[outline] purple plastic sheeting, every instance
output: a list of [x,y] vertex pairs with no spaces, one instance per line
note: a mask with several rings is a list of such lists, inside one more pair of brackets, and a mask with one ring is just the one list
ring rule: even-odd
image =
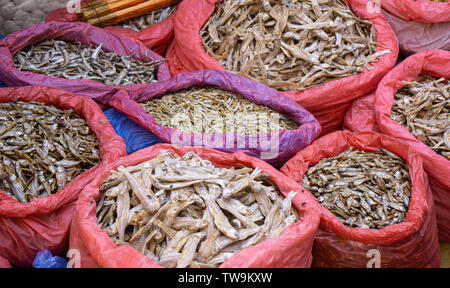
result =
[[[0,41],[0,81],[2,81],[8,86],[13,86],[42,85],[52,87],[61,88],[70,92],[80,95],[88,96],[101,103],[106,103],[111,96],[119,89],[125,89],[130,92],[135,91],[147,84],[137,84],[117,86],[107,85],[93,80],[69,79],[47,76],[47,75],[21,71],[14,66],[13,56],[18,52],[29,45],[49,39],[56,39],[65,40],[69,42],[80,42],[86,45],[93,45],[97,46],[103,43],[102,49],[108,52],[113,52],[121,56],[125,56],[134,54],[136,58],[140,60],[151,59],[165,59],[152,51],[143,44],[130,38],[109,32],[105,30],[82,22],[72,23],[64,23],[52,22],[50,23],[34,25],[9,35]],[[157,69],[157,76],[158,80],[166,80],[170,78],[170,74],[167,64],[163,63]]]
[[[213,70],[204,70],[194,72],[177,74],[169,80],[156,83],[148,84],[136,93],[127,93],[123,91],[116,93],[108,104],[125,114],[132,120],[142,127],[153,133],[166,142],[183,146],[208,147],[228,153],[243,152],[250,156],[262,159],[275,166],[279,166],[291,158],[300,150],[308,145],[318,137],[321,131],[321,126],[311,113],[307,111],[299,104],[275,90],[253,80],[223,71]],[[267,106],[287,116],[299,124],[298,130],[283,130],[272,133],[264,133],[257,135],[247,135],[235,133],[201,134],[193,133],[184,133],[177,129],[164,127],[157,124],[154,118],[141,107],[137,102],[145,102],[153,98],[172,92],[192,87],[200,87],[203,86],[215,86],[222,89],[238,93],[254,103]]]

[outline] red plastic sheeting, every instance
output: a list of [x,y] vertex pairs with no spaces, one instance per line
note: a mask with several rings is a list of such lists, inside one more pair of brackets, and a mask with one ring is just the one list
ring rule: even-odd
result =
[[407,163],[411,180],[411,197],[410,204],[406,218],[404,222],[388,226],[380,229],[352,228],[343,224],[337,217],[324,206],[320,205],[321,215],[321,224],[315,240],[313,251],[313,267],[367,267],[368,262],[373,258],[371,249],[378,249],[381,267],[440,267],[440,254],[433,200],[421,159],[406,143],[385,135],[372,132],[353,133],[348,131],[338,131],[318,139],[311,145],[304,149],[282,167],[281,171],[300,184],[309,167],[324,158],[336,156],[352,147],[369,152],[379,152],[383,148],[401,157]]
[[450,22],[450,2],[437,2],[422,0],[414,1],[416,0],[372,0],[373,3],[377,3],[381,4],[381,8],[405,21],[414,21],[428,23],[433,23]]
[[[185,146],[204,147],[213,148],[226,153],[243,152],[250,156],[262,159],[277,167],[281,166],[303,148],[308,145],[318,137],[321,130],[320,125],[314,116],[294,101],[279,92],[253,80],[223,71],[202,70],[195,72],[178,74],[169,80],[147,85],[137,93],[130,95],[126,93],[117,93],[108,104],[125,114],[140,126],[155,134],[165,142]],[[205,134],[191,133],[185,133],[177,129],[160,126],[151,115],[144,110],[138,103],[150,100],[168,93],[192,87],[211,86],[238,93],[252,102],[269,107],[287,116],[300,125],[296,130],[283,130],[271,133],[264,133],[250,136],[237,133]],[[190,118],[195,115],[186,115]]]
[[397,66],[382,79],[377,89],[374,105],[376,118],[379,129],[383,133],[395,137],[408,144],[423,158],[424,167],[430,179],[430,184],[435,200],[438,228],[440,240],[444,242],[450,242],[450,161],[432,150],[419,140],[400,124],[390,119],[391,111],[396,92],[405,85],[404,81],[412,81],[422,73],[437,77],[450,78],[450,52],[441,50],[428,50],[409,57]]
[[99,189],[105,178],[110,175],[110,170],[122,166],[126,167],[136,165],[141,162],[150,160],[160,153],[161,149],[169,150],[179,155],[183,155],[192,150],[203,159],[209,160],[215,165],[221,167],[259,167],[263,173],[271,175],[269,179],[275,183],[284,195],[293,190],[299,191],[293,200],[293,206],[300,212],[301,220],[285,229],[279,237],[267,240],[255,246],[242,250],[227,260],[221,267],[310,267],[312,260],[311,251],[314,237],[320,221],[320,212],[311,194],[302,192],[302,187],[263,161],[248,156],[242,153],[227,154],[206,148],[185,148],[167,144],[160,144],[144,149],[122,158],[115,163],[104,166],[96,176],[82,192],[78,202],[71,232],[70,247],[79,251],[81,267],[103,267],[107,268],[128,267],[151,267],[155,268],[161,267],[133,248],[127,245],[118,247],[96,223],[96,204],[100,197]]
[[[174,19],[176,11],[165,20],[150,26],[138,32],[132,29],[120,27],[112,26],[105,27],[106,30],[126,36],[142,42],[149,48],[161,55],[163,55],[173,38]],[[74,13],[69,13],[66,8],[61,8],[50,12],[45,22],[78,22],[78,16]],[[82,0],[81,5],[91,1]]]
[[365,131],[380,132],[377,125],[374,108],[373,106],[375,101],[375,91],[370,94],[355,100],[347,111],[344,121],[343,128],[349,130],[353,132],[363,132]]
[[[37,198],[28,203],[19,203],[5,192],[0,190],[0,254],[16,266],[23,267],[31,267],[32,263],[37,252],[48,249],[57,256],[68,248],[69,230],[76,201],[80,192],[92,179],[97,174],[101,163],[77,177],[69,183],[59,192],[47,197]],[[96,134],[99,144],[101,160],[105,163],[111,163],[127,153],[124,140],[118,136],[98,105],[88,97],[78,96],[60,89],[37,86],[28,86],[15,88],[0,88],[0,102],[25,101],[35,101],[52,105],[61,109],[71,109],[86,120],[92,131]]]
[[[164,59],[149,49],[143,44],[130,38],[109,32],[103,29],[84,23],[60,23],[52,22],[44,24],[34,25],[15,33],[9,35],[0,42],[0,80],[10,87],[33,85],[42,85],[64,89],[73,93],[90,97],[101,103],[105,103],[118,89],[124,89],[132,92],[137,90],[146,84],[138,84],[117,86],[107,85],[93,80],[69,79],[52,77],[42,74],[21,71],[14,66],[13,55],[31,44],[40,42],[44,40],[56,38],[72,42],[80,42],[87,45],[93,44],[97,46],[103,43],[103,50],[110,51],[122,56],[134,54],[140,60],[149,59]],[[170,78],[170,74],[168,68],[167,63],[163,63],[158,68],[157,75],[159,80],[166,80]]]
[[[381,44],[377,46],[377,51],[389,49],[391,53],[379,57],[376,63],[372,63],[373,69],[370,71],[366,69],[362,72],[356,75],[328,82],[324,84],[301,91],[290,91],[285,93],[313,114],[318,120],[322,127],[322,136],[340,128],[344,118],[346,110],[354,99],[361,97],[374,90],[381,79],[395,64],[398,54],[398,44],[397,39],[392,29],[381,12],[376,9],[368,9],[369,0],[346,0],[357,16],[371,21],[376,31],[376,41]],[[210,57],[202,47],[202,42],[199,33],[203,25],[214,11],[216,3],[222,0],[185,0],[178,5],[178,9],[175,19],[175,39],[169,47],[166,55],[169,60],[169,67],[172,74],[207,69],[225,70],[217,61]]]
[[0,256],[0,269],[3,268],[12,268],[12,267],[9,262],[9,261],[4,258]]

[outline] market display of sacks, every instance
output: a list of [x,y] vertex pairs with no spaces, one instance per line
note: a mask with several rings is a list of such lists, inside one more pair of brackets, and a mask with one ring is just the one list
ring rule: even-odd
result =
[[[382,79],[375,94],[356,100],[346,117],[345,124],[346,128],[356,131],[367,131],[376,129],[383,133],[397,138],[409,144],[423,158],[424,168],[428,176],[435,201],[439,236],[441,242],[450,242],[450,160],[434,151],[399,123],[391,119],[395,96],[406,84],[405,81],[415,81],[421,73],[438,78],[446,78],[447,98],[449,94],[448,81],[450,77],[450,52],[441,50],[429,50],[410,56]],[[443,134],[437,126],[424,129],[433,129],[443,135],[443,144],[449,150],[448,113],[448,100],[443,99],[440,106],[437,102],[427,106],[431,100],[425,101],[420,107],[416,107],[416,112],[429,107],[442,107],[441,112],[444,118],[440,122],[443,127]],[[435,120],[431,119],[421,124],[435,125]],[[361,125],[361,123],[372,123],[375,121],[376,125]],[[416,131],[424,128],[418,125]],[[428,88],[423,93],[429,93]]]
[[[153,133],[165,142],[185,146],[204,147],[213,148],[226,153],[244,152],[250,156],[262,159],[275,166],[280,166],[302,148],[308,145],[317,138],[320,133],[320,125],[313,115],[289,98],[273,89],[253,80],[223,71],[202,70],[194,72],[177,74],[169,80],[150,84],[136,93],[128,93],[121,91],[114,95],[108,104],[123,113],[140,126]],[[273,119],[275,127],[265,126],[263,121]],[[145,105],[154,105],[150,111]],[[289,126],[282,126],[283,123],[290,123]]]
[[[28,87],[0,88],[0,101],[2,122],[1,129],[2,136],[1,147],[1,187],[9,187],[9,190],[0,190],[0,254],[17,267],[31,267],[36,254],[40,251],[48,249],[57,255],[66,251],[68,244],[69,232],[76,201],[82,189],[93,179],[102,164],[94,163],[111,163],[127,153],[123,139],[118,136],[98,105],[88,97],[75,95],[63,90],[41,86],[26,86]],[[87,151],[84,142],[95,136],[98,146]],[[72,138],[74,133],[79,133],[78,137]],[[36,138],[40,135],[48,135],[44,138]],[[62,116],[70,122],[61,121]],[[63,154],[67,157],[61,160]]]
[[[331,197],[336,197],[335,192],[341,193],[334,203],[318,198],[325,205],[333,205],[338,202],[344,202],[343,206],[339,204],[334,208],[334,212],[321,205],[321,224],[315,238],[313,250],[313,267],[440,267],[440,254],[433,200],[426,175],[423,169],[421,157],[404,141],[380,134],[372,132],[353,133],[349,131],[337,131],[318,139],[311,145],[301,151],[284,165],[280,170],[290,178],[303,185],[308,185],[304,178],[307,172],[315,172],[310,169],[319,162],[323,174],[319,175],[322,179],[329,178],[325,183],[330,183],[336,187]],[[410,180],[410,198],[406,216],[403,220],[390,225],[385,225],[380,229],[362,227],[360,223],[373,224],[363,221],[362,217],[374,217],[373,211],[378,212],[377,207],[379,203],[372,203],[373,199],[378,200],[372,187],[359,198],[343,194],[359,194],[360,188],[367,187],[365,184],[346,189],[337,186],[339,181],[330,182],[333,177],[326,169],[338,169],[339,173],[349,173],[359,169],[346,166],[340,166],[339,161],[346,159],[354,164],[363,162],[364,155],[359,155],[360,159],[352,156],[337,158],[324,164],[325,158],[334,157],[352,148],[356,151],[375,152],[387,151],[396,159],[401,158],[406,164]],[[353,226],[351,219],[342,219],[341,208],[349,213],[353,211],[363,211],[363,206],[365,215],[358,218],[358,225]],[[376,165],[381,160],[367,154],[368,161]],[[390,197],[398,197],[397,191],[384,201],[395,201]],[[366,166],[368,174],[373,169],[381,169]],[[350,201],[350,211],[345,210]],[[397,178],[397,171],[391,175]],[[320,193],[319,189],[309,191]],[[394,169],[398,169],[399,165],[394,165]],[[356,218],[358,212],[353,212]],[[354,203],[355,198],[359,204]],[[386,213],[386,219],[390,219]],[[375,221],[376,217],[369,221]]]
[[[175,20],[175,38],[169,47],[166,55],[172,75],[178,73],[206,69],[225,70],[225,67],[236,67],[226,70],[248,76],[251,71],[253,78],[283,92],[313,114],[322,125],[322,136],[340,128],[347,109],[353,100],[374,90],[378,82],[395,64],[398,54],[398,43],[395,35],[382,13],[374,9],[368,9],[369,0],[345,0],[352,12],[340,1],[301,1],[289,7],[284,7],[275,1],[248,1],[238,2],[227,0],[200,1],[196,0],[185,0],[179,4]],[[209,42],[219,48],[213,51],[209,45],[205,50],[205,40],[201,37],[211,37]],[[226,5],[218,21],[214,8],[221,5]],[[274,80],[273,75],[277,76],[290,75],[288,79],[281,82]],[[300,11],[288,11],[293,7],[297,7],[303,5]],[[363,65],[364,60],[376,60],[367,65]],[[218,38],[218,31],[228,38]],[[360,74],[353,70],[356,66],[360,67]],[[267,8],[263,5],[279,5]],[[236,22],[239,27],[230,28]],[[234,65],[239,60],[241,66]],[[367,47],[370,42],[373,47]],[[268,80],[267,74],[273,80]],[[350,17],[350,13],[357,15]],[[230,18],[236,19],[231,22]]]
[[400,52],[407,56],[422,51],[430,49],[435,49],[450,50],[450,2],[440,1],[424,1],[402,0],[392,0],[388,1],[380,1],[382,11],[387,20],[395,32],[399,42]]
[[[158,163],[170,165],[175,165],[179,169],[183,170],[183,164],[179,163],[176,158],[167,159],[167,154],[161,156],[162,151],[167,151],[173,155],[178,155],[184,158],[191,159],[191,163],[201,161],[211,161],[204,164],[211,168],[213,167],[230,168],[234,167],[239,170],[253,168],[253,171],[260,170],[275,185],[276,185],[283,196],[292,199],[292,207],[285,207],[299,212],[299,220],[296,222],[284,228],[280,235],[266,240],[255,245],[243,249],[229,257],[230,255],[218,262],[226,261],[219,267],[309,267],[312,261],[311,252],[314,236],[318,227],[320,215],[315,201],[310,194],[303,193],[301,186],[296,183],[268,164],[261,160],[253,158],[241,153],[228,154],[207,148],[181,147],[169,144],[159,144],[154,146],[144,149],[122,158],[116,162],[105,166],[87,186],[83,190],[78,201],[74,218],[72,225],[70,239],[70,249],[77,249],[80,253],[81,267],[162,267],[152,260],[158,252],[154,254],[150,251],[155,246],[151,244],[163,245],[165,241],[161,243],[151,237],[158,235],[151,231],[161,231],[158,237],[171,234],[175,228],[170,227],[179,220],[189,218],[187,215],[189,211],[197,210],[187,204],[191,203],[181,196],[175,196],[178,192],[181,194],[192,190],[182,191],[172,191],[170,201],[160,207],[151,217],[150,221],[144,220],[143,224],[137,233],[133,232],[133,237],[141,237],[139,241],[135,242],[131,239],[124,237],[125,241],[131,241],[126,245],[114,236],[114,239],[109,237],[110,233],[105,232],[99,225],[105,222],[104,217],[101,219],[97,219],[97,215],[105,214],[97,207],[97,203],[104,203],[113,201],[114,198],[109,198],[115,193],[111,190],[121,189],[112,186],[118,182],[109,182],[111,171],[116,170],[120,173],[125,172],[128,170],[132,173],[138,173],[142,169],[150,169],[150,173],[146,176],[157,177],[159,167]],[[215,202],[223,206],[224,197],[217,195],[213,197],[212,184],[206,183],[215,179],[207,177],[203,180],[195,181],[191,183],[196,183],[204,181],[205,184],[199,184],[198,189],[203,185],[209,187],[210,191],[209,195],[200,193],[201,199],[196,198],[196,193],[185,197],[194,197],[196,203],[205,201],[204,212],[203,216],[209,226],[203,229],[198,226],[191,226],[192,231],[188,233],[187,241],[181,241],[173,240],[179,244],[169,243],[164,252],[168,252],[165,256],[180,256],[183,249],[183,260],[180,259],[178,265],[182,261],[186,265],[191,261],[199,261],[196,253],[197,247],[200,243],[199,253],[205,257],[211,256],[212,246],[206,245],[202,242],[215,241],[216,230],[215,225],[222,231],[224,225],[228,225],[232,231],[236,226],[231,227],[223,214],[221,215],[220,209]],[[234,243],[228,238],[223,235],[216,240],[224,244],[226,242],[231,246],[236,246],[240,247],[245,243]],[[139,234],[143,228],[151,228],[153,223],[160,226],[155,226],[145,234]],[[184,232],[179,230],[172,239],[186,240],[186,237],[182,238],[178,234]],[[159,197],[163,197],[158,191],[157,187],[153,185],[151,189]],[[276,206],[278,205],[273,204],[270,214],[276,213]],[[241,217],[242,223],[248,223],[251,216],[247,214],[247,221]],[[246,231],[252,230],[253,228],[246,229],[243,225],[239,231]],[[103,194],[108,194],[108,201],[102,199],[104,198]],[[123,229],[127,226],[137,225],[135,221],[135,224],[129,224],[118,229]],[[259,239],[264,233],[253,235]],[[161,184],[161,177],[159,181],[155,180],[155,185]],[[125,229],[127,235],[133,230]],[[191,167],[193,172],[199,167]],[[111,189],[103,193],[105,191],[104,186]],[[123,200],[117,199],[120,206]],[[164,230],[158,230],[158,227],[165,227]],[[208,172],[202,176],[211,176]],[[206,237],[208,240],[198,242]],[[227,170],[231,173],[238,170]],[[182,209],[188,209],[188,211],[181,212]],[[154,220],[160,216],[162,220]],[[229,253],[223,252],[221,257]],[[147,161],[156,161],[156,163],[151,162],[147,164]],[[202,254],[200,251],[210,251]],[[183,217],[176,216],[183,213]],[[155,250],[160,252],[164,255],[162,250]],[[149,241],[142,242],[143,238]],[[180,204],[182,208],[176,209]],[[233,215],[240,214],[235,211]],[[167,251],[171,246],[173,250]],[[145,250],[145,255],[140,252]],[[188,177],[193,177],[194,173],[190,176],[186,175]],[[230,201],[238,198],[230,198]],[[243,214],[247,208],[241,211]],[[186,243],[184,249],[182,243]],[[266,226],[265,230],[258,231],[268,231]],[[204,229],[208,230],[205,235]],[[133,200],[135,204],[140,203]],[[241,236],[243,232],[237,233]],[[185,263],[187,257],[189,262]],[[133,190],[133,194],[137,191],[138,190]],[[168,206],[172,203],[175,206]],[[159,255],[162,261],[163,256]],[[184,202],[189,202],[183,206]],[[129,207],[126,203],[124,207]],[[123,218],[117,218],[118,221]],[[237,221],[231,221],[232,224]],[[182,177],[181,173],[178,177]],[[197,216],[201,218],[201,214]],[[210,218],[211,214],[214,218]],[[120,234],[120,230],[116,231]]]
[[[0,41],[0,80],[10,87],[32,85],[42,85],[59,88],[80,95],[88,96],[100,103],[105,103],[119,89],[134,91],[142,87],[141,80],[166,80],[170,78],[168,67],[163,58],[138,41],[105,30],[85,23],[52,23],[34,25],[9,35],[4,39]],[[42,41],[56,39],[56,41],[42,44]],[[20,51],[31,45],[31,50]],[[156,69],[152,72],[153,66],[149,63],[154,63]],[[122,82],[136,84],[123,85]],[[88,49],[90,44],[93,49]],[[28,70],[37,72],[25,72]],[[83,46],[76,43],[80,42]]]
[[[176,8],[172,7],[167,7],[153,12],[154,17],[153,21],[147,21],[148,16],[142,16],[132,20],[120,23],[114,26],[108,26],[103,29],[138,40],[157,53],[163,56],[173,37],[174,15],[176,12]],[[75,13],[69,13],[66,8],[61,8],[50,12],[45,22],[78,22],[79,20]],[[80,5],[83,5],[91,1],[83,0]],[[136,22],[135,26],[132,22]]]

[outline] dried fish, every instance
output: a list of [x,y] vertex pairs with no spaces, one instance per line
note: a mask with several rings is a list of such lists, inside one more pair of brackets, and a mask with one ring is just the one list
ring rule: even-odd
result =
[[123,22],[115,26],[132,29],[138,32],[156,23],[161,22],[174,13],[176,9],[176,5],[172,5],[174,6],[169,6],[165,8],[154,11],[146,15],[140,16]]
[[437,153],[450,160],[450,83],[448,79],[442,78],[439,79],[422,73],[415,81],[407,82],[406,86],[399,90],[395,96],[391,114],[391,119],[401,124],[418,139]]
[[294,130],[298,127],[297,123],[285,116],[265,106],[256,104],[236,93],[212,87],[193,87],[193,88],[166,94],[159,98],[150,100],[140,105],[154,117],[158,124],[166,127],[175,128],[187,133],[212,133],[235,132],[243,134],[255,134],[267,132],[273,132],[281,130]]
[[14,102],[0,103],[0,117],[1,121],[0,128],[0,188],[18,201],[23,203],[28,202],[38,197],[48,196],[61,190],[64,186],[78,175],[100,162],[97,137],[90,130],[85,120],[70,110],[61,110],[53,106],[35,102],[26,102],[18,101]]
[[320,203],[328,209],[346,225],[353,227],[379,229],[389,225],[403,222],[408,211],[411,194],[411,187],[408,169],[404,161],[390,152],[382,149],[382,153],[371,153],[352,149],[342,153],[335,157],[325,158],[309,168],[303,179],[303,186],[314,194]]
[[217,3],[215,11],[200,31],[204,49],[226,69],[258,81],[278,90],[303,90],[333,80],[362,72],[364,68],[372,69],[371,63],[381,56],[390,53],[390,50],[377,50],[375,30],[370,21],[359,19],[344,1],[336,0],[311,0],[293,1],[263,0],[241,1],[225,0]]
[[120,56],[112,52],[107,52],[102,49],[103,43],[95,48],[77,43],[72,43],[61,40],[50,39],[30,46],[20,51],[14,55],[14,60],[16,68],[22,71],[48,75],[54,77],[60,77],[70,79],[84,79],[97,81],[109,85],[126,85],[133,84],[157,82],[157,67],[166,60],[150,60],[146,59],[147,62],[135,59],[134,55],[124,56]]
[[[248,168],[236,169],[217,168],[209,161],[202,159],[192,151],[181,157],[163,149],[161,154],[151,160],[132,167],[120,167],[106,180],[101,188],[104,195],[97,205],[97,223],[117,245],[131,245],[160,265],[166,267],[216,267],[243,248],[251,246],[267,239],[279,236],[286,227],[300,219],[298,212],[290,204],[296,192],[290,192],[284,200],[277,192],[276,188],[266,180],[267,176],[261,170]],[[268,215],[264,217],[256,197],[247,197],[254,194],[259,195],[267,201],[266,205],[271,208]],[[152,201],[157,200],[160,206],[157,211],[153,209],[147,210],[142,198],[149,197]],[[224,188],[213,182],[222,179]],[[250,179],[247,185],[241,185],[243,179]],[[234,191],[230,194],[221,193],[221,190]],[[139,219],[135,218],[140,214],[146,216]],[[195,175],[199,180],[192,181]],[[156,185],[145,184],[147,181]]]

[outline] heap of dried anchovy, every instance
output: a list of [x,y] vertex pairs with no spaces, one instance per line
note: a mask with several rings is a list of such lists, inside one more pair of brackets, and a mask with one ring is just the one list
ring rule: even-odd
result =
[[450,80],[443,78],[438,79],[422,73],[416,81],[408,82],[408,84],[398,91],[395,97],[391,115],[391,119],[401,124],[409,131],[421,141],[436,152],[450,160]]
[[370,153],[351,149],[335,157],[324,158],[315,165],[309,168],[303,180],[303,186],[314,194],[320,203],[328,209],[346,225],[355,227],[379,229],[383,227],[404,221],[410,203],[410,181],[408,169],[403,160],[386,150],[380,149],[385,153]]
[[192,152],[180,157],[166,150],[155,158],[132,167],[120,167],[105,181],[99,191],[106,192],[97,205],[97,220],[99,225],[117,245],[130,245],[160,265],[166,267],[194,268],[205,267],[216,267],[237,252],[267,239],[279,236],[286,227],[299,220],[298,212],[291,206],[291,202],[296,193],[291,191],[283,201],[276,187],[267,180],[268,175],[262,174],[260,169],[245,168],[237,169],[216,168],[210,161],[202,159]]
[[171,15],[176,9],[176,5],[170,6],[165,8],[153,11],[149,14],[134,18],[121,23],[116,26],[132,29],[136,31],[140,31],[156,23],[161,22]]
[[204,49],[226,69],[256,80],[276,89],[283,90],[302,90],[332,80],[357,74],[365,68],[372,69],[369,64],[382,55],[391,52],[387,50],[376,52],[376,33],[370,21],[359,19],[344,2],[337,0],[305,0],[301,1],[287,0],[245,0],[239,1],[225,0],[217,4],[215,12],[209,19],[200,32]]
[[97,138],[91,131],[85,120],[70,110],[61,110],[53,106],[34,102],[0,103],[0,189],[6,192],[20,202],[28,202],[37,197],[43,197],[55,193],[60,190],[75,177],[100,162]]
[[194,87],[194,88],[178,91],[174,93],[169,93],[157,99],[153,99],[140,105],[154,117],[158,124],[166,127],[175,128],[187,133],[212,133],[235,132],[243,134],[253,134],[283,130],[294,130],[298,127],[297,123],[285,116],[265,106],[258,105],[248,100],[241,95],[228,91],[213,87],[208,87],[202,88]]
[[133,59],[134,55],[124,56],[120,56],[114,53],[102,50],[103,43],[94,49],[80,43],[75,44],[64,41],[51,39],[41,42],[19,52],[14,57],[15,67],[23,71],[37,73],[55,77],[61,77],[69,79],[85,79],[98,81],[108,85],[123,85],[144,83],[157,82],[156,69],[164,60],[151,60],[148,62],[143,62],[137,59]]

